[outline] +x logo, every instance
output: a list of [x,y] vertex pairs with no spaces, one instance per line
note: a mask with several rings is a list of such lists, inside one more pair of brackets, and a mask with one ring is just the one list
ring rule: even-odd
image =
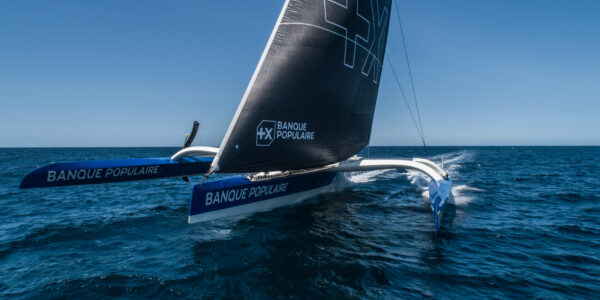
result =
[[256,135],[256,146],[270,146],[275,138],[275,134],[276,122],[271,120],[264,120],[257,126]]

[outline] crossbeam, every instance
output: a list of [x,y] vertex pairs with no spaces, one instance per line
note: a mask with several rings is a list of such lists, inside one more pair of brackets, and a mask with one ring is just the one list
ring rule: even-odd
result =
[[212,157],[216,156],[217,153],[219,148],[215,147],[205,146],[195,146],[193,147],[189,147],[182,149],[176,153],[171,157],[171,160],[173,160],[177,161],[184,157],[189,156],[205,156]]
[[342,162],[328,169],[328,171],[342,172],[365,171],[387,169],[410,169],[422,172],[435,181],[446,179],[447,175],[448,174],[432,162],[424,159],[403,160],[395,159],[369,159],[360,158],[356,159],[350,159]]

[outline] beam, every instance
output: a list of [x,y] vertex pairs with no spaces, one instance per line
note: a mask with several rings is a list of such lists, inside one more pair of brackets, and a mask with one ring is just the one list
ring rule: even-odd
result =
[[412,160],[386,159],[368,159],[361,158],[357,159],[350,159],[342,162],[326,170],[329,171],[343,172],[364,171],[387,169],[410,169],[422,172],[428,176],[434,181],[443,180],[445,179],[445,172],[444,172],[432,162],[424,159]]
[[171,160],[179,161],[182,157],[191,156],[204,156],[213,157],[216,155],[219,148],[215,147],[203,146],[195,146],[193,147],[189,147],[182,149],[176,153],[171,157]]

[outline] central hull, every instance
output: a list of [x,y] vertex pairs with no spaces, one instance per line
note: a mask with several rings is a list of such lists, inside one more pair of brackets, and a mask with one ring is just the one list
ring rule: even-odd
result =
[[[438,173],[427,164],[412,161],[390,160],[354,160],[347,163],[322,171],[257,180],[252,180],[242,175],[202,183],[194,186],[190,206],[188,223],[193,223],[269,210],[279,207],[295,204],[324,192],[333,190],[333,183],[338,173],[392,168],[406,168],[419,170],[430,176],[429,190],[430,206],[433,213],[435,235],[439,231],[444,210],[451,195],[452,182],[450,178],[441,177]],[[439,173],[444,173],[440,169]]]
[[248,214],[261,211],[265,211],[284,206],[295,204],[329,190],[338,172],[321,171],[313,173],[253,181],[241,175],[194,185],[188,223],[202,222],[225,217]]

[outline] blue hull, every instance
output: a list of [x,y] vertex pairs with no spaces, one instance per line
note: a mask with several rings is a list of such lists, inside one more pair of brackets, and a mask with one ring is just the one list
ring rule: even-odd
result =
[[[190,206],[188,222],[193,223],[267,210],[300,202],[308,198],[329,190],[337,174],[336,172],[321,172],[270,179],[256,181],[252,181],[241,175],[194,185]],[[450,196],[452,184],[452,179],[432,181],[429,187],[430,200],[434,219],[435,234],[438,233],[442,217]]]
[[189,223],[201,222],[219,218],[268,210],[278,207],[293,204],[327,190],[337,174],[336,172],[325,172],[321,172],[256,181],[252,181],[243,176],[236,176],[195,185],[193,191],[189,214]]
[[162,158],[143,158],[89,161],[61,163],[53,164],[39,168],[26,175],[20,185],[20,189],[29,188],[50,187],[117,182],[179,176],[199,174],[204,174],[208,172],[213,159],[212,157],[185,157],[178,161],[174,161],[167,157]]
[[447,179],[445,180],[431,181],[429,185],[429,195],[431,208],[433,213],[435,230],[436,236],[441,225],[441,221],[443,216],[444,211],[450,198],[452,183],[452,179]]

